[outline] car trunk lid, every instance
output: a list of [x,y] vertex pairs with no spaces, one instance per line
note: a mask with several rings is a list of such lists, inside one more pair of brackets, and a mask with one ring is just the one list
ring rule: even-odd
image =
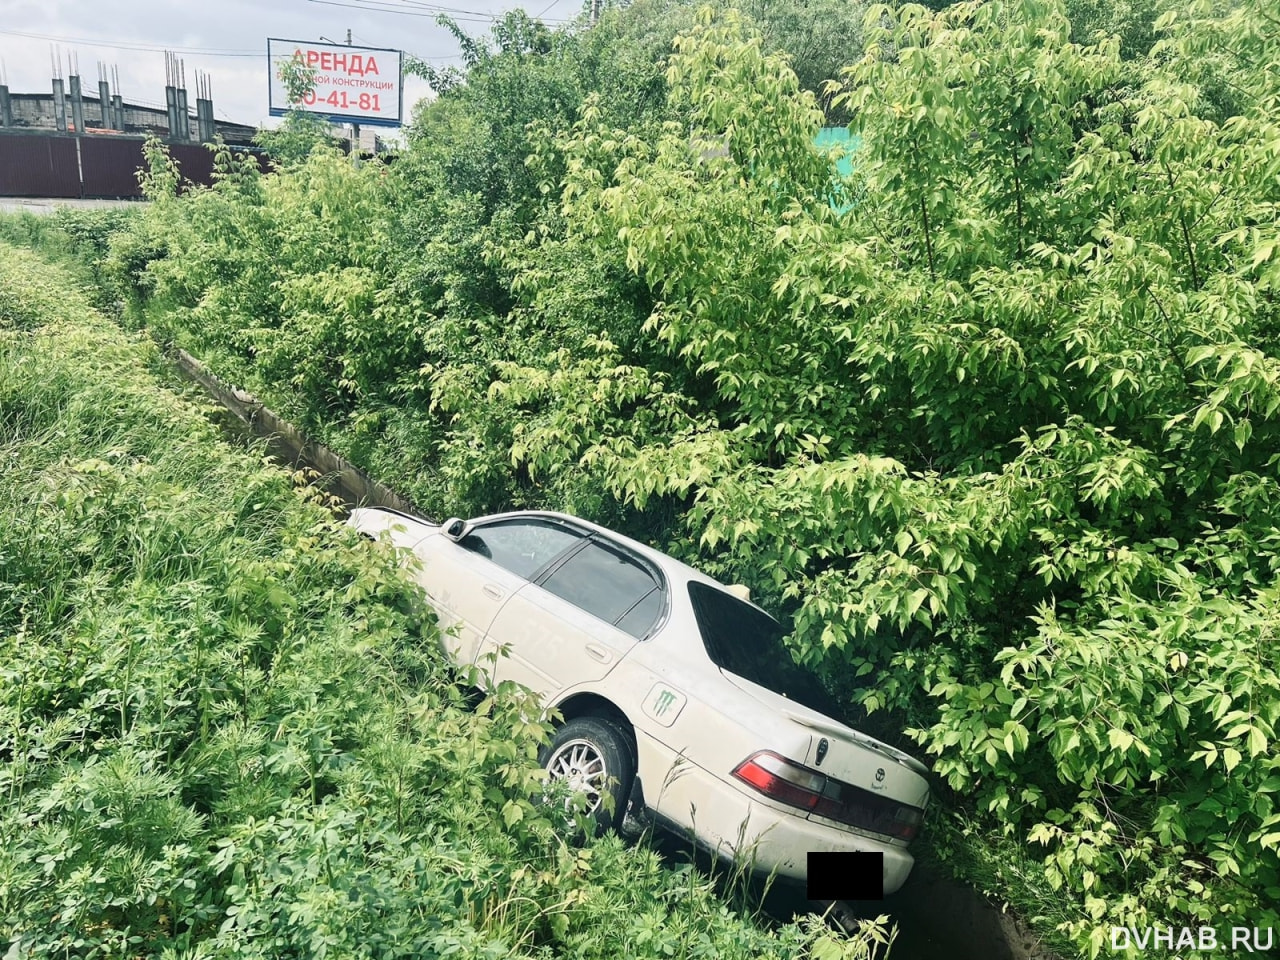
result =
[[927,804],[929,789],[924,765],[908,754],[852,729],[808,707],[727,671],[721,671],[727,680],[761,703],[803,727],[811,733],[807,755],[794,759],[838,782],[879,797],[921,809]]

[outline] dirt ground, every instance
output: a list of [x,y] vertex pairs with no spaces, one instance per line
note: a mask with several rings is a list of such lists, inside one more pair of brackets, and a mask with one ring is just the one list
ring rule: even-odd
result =
[[20,212],[25,211],[37,214],[51,214],[59,207],[64,206],[79,209],[89,209],[134,206],[145,201],[129,200],[75,199],[59,199],[12,197],[0,197],[0,212]]

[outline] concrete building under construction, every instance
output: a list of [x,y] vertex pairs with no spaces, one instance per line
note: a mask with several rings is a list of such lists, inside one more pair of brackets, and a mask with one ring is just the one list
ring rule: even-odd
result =
[[142,144],[146,134],[164,138],[184,177],[195,183],[210,183],[213,155],[201,145],[220,140],[248,150],[256,127],[215,119],[210,76],[196,71],[195,115],[190,110],[184,63],[166,52],[165,106],[126,102],[119,92],[118,74],[99,63],[97,91],[85,91],[75,59],[71,59],[69,76],[62,77],[60,58],[53,58],[54,72],[49,93],[14,93],[0,83],[0,196],[81,197],[139,197],[136,171],[142,163]]

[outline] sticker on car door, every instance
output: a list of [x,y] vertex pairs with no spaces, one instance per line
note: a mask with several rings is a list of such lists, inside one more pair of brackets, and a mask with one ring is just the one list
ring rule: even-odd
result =
[[643,709],[646,715],[664,727],[670,727],[682,711],[687,697],[665,684],[660,682],[651,689],[644,702]]

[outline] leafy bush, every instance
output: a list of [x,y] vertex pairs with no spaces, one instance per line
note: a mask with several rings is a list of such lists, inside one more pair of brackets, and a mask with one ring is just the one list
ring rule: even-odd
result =
[[51,214],[36,214],[25,212],[0,214],[0,241],[29,247],[58,262],[61,267],[81,280],[88,289],[95,305],[103,308],[114,309],[120,293],[103,268],[112,238],[125,233],[134,223],[139,210],[133,207],[75,208],[60,206]]
[[[675,127],[655,144],[584,122],[572,146],[564,215],[607,254],[622,237],[628,263],[653,286],[659,304],[648,326],[670,350],[716,380],[720,417],[638,450],[605,440],[585,449],[580,462],[603,465],[617,494],[642,505],[653,495],[694,496],[686,520],[696,540],[794,604],[796,651],[871,712],[887,706],[908,717],[947,783],[1047,850],[1050,882],[1079,897],[1080,915],[1069,931],[1096,953],[1110,924],[1275,922],[1280,883],[1277,735],[1280,683],[1275,656],[1277,537],[1274,258],[1277,243],[1275,46],[1251,6],[1176,29],[1140,69],[1119,59],[1115,43],[1073,46],[1063,14],[1035,3],[872,10],[865,57],[850,69],[845,97],[861,139],[854,208],[837,216],[822,203],[824,175],[806,147],[814,104],[728,21],[707,18],[671,67],[672,92],[693,105],[694,135]],[[1225,44],[1245,111],[1223,125],[1193,113],[1199,92],[1182,81],[1181,64],[1209,41]],[[699,140],[727,146],[718,156],[699,153]]]

